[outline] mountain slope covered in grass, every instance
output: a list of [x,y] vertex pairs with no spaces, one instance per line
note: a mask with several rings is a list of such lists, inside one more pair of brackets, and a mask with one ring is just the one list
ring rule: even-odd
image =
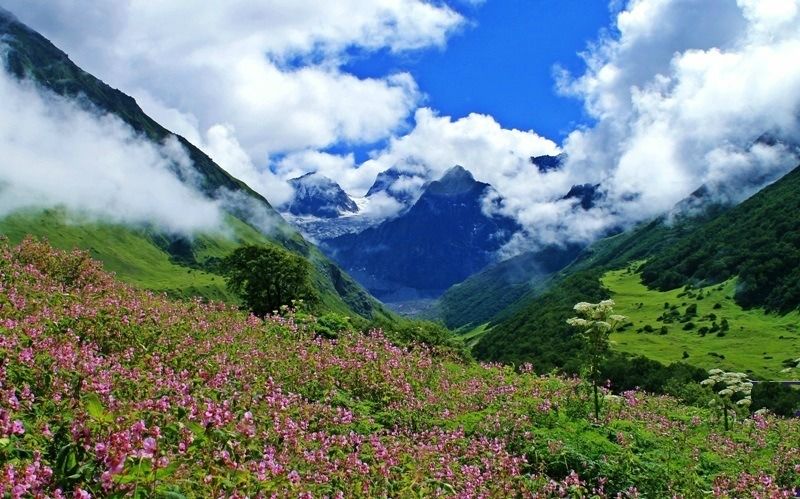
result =
[[490,321],[550,276],[571,262],[579,252],[578,246],[563,248],[554,246],[540,251],[524,253],[490,266],[448,289],[437,301],[433,308],[425,314],[442,320],[449,328],[472,328]]
[[[64,248],[78,247],[89,250],[122,278],[134,284],[179,296],[198,296],[236,301],[224,288],[224,279],[208,263],[223,256],[241,244],[278,244],[309,259],[313,265],[313,279],[320,292],[322,308],[350,312],[366,317],[386,317],[388,312],[361,287],[283,220],[266,199],[229,174],[196,147],[182,137],[174,135],[145,114],[133,98],[113,88],[76,66],[67,55],[42,36],[19,22],[7,12],[0,10],[0,43],[4,48],[3,58],[7,70],[18,78],[32,82],[46,90],[73,100],[91,112],[112,114],[122,120],[138,134],[155,144],[175,136],[191,161],[191,183],[210,199],[231,195],[237,202],[228,207],[223,234],[198,234],[188,237],[165,233],[151,227],[133,227],[82,218],[78,215],[57,210],[17,213],[0,220],[0,233],[18,242],[28,233],[43,237]],[[175,174],[186,182],[185,175],[178,169]]]
[[[791,330],[792,318],[758,308],[747,310],[742,306],[782,303],[781,310],[793,310],[800,304],[793,290],[791,278],[797,267],[792,260],[797,250],[800,227],[793,223],[794,208],[800,201],[800,168],[733,208],[710,205],[701,215],[663,217],[632,230],[598,242],[552,279],[548,287],[520,299],[507,314],[495,322],[474,348],[476,356],[485,360],[520,362],[530,361],[544,369],[560,367],[576,373],[579,369],[580,344],[565,320],[572,315],[572,306],[579,301],[593,301],[618,296],[623,306],[618,311],[634,318],[634,325],[614,336],[618,350],[648,356],[665,362],[678,360],[701,367],[719,366],[753,373],[766,378],[777,379],[783,360],[798,353],[787,350],[797,347],[797,334]],[[752,289],[763,289],[747,281],[761,283],[763,278],[776,279],[771,301],[753,302],[741,299]],[[669,312],[674,305],[680,316],[671,323],[664,324],[664,311]],[[685,319],[686,307],[694,302],[700,311],[693,320]],[[640,269],[643,282],[663,286],[663,290],[643,287],[638,282]],[[785,277],[770,273],[776,265],[785,267]],[[685,285],[712,286],[700,291],[683,289]],[[623,281],[615,270],[631,268]],[[729,328],[718,336],[724,318]],[[667,327],[667,334],[661,338],[661,327]],[[683,329],[690,321],[694,330]],[[676,348],[680,348],[680,359],[675,358]],[[718,301],[722,309],[712,309]],[[706,295],[713,303],[704,302]]]
[[627,497],[701,496],[713,489],[718,497],[785,497],[800,486],[800,421],[762,415],[736,424],[726,433],[711,409],[685,406],[668,397],[654,397],[633,390],[606,400],[600,420],[592,421],[589,392],[579,379],[534,375],[527,370],[465,362],[418,345],[399,347],[390,340],[391,333],[336,330],[336,341],[320,336],[315,318],[296,314],[258,319],[220,304],[169,300],[117,283],[84,254],[54,251],[46,245],[28,240],[16,248],[0,243],[0,360],[0,382],[5,395],[0,400],[0,491],[7,495],[176,497],[218,496],[331,497]]

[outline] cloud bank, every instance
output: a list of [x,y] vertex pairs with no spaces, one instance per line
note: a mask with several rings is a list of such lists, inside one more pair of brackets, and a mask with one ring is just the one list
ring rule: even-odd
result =
[[[518,218],[529,230],[528,242],[590,241],[614,226],[623,226],[667,211],[701,185],[733,202],[740,201],[798,164],[800,137],[800,0],[632,0],[617,14],[614,29],[592,44],[584,55],[587,70],[576,77],[560,71],[558,77],[559,91],[583,100],[587,112],[595,121],[594,125],[571,132],[562,146],[568,158],[562,173],[546,175],[543,189],[527,198],[508,197],[504,210]],[[559,198],[566,184],[600,183],[607,197],[588,213]]]
[[463,27],[465,18],[444,3],[419,0],[342,0],[328,3],[311,0],[236,0],[199,5],[191,0],[152,1],[148,0],[94,0],[88,3],[71,0],[2,0],[1,4],[63,48],[82,68],[133,95],[154,119],[200,146],[225,169],[245,180],[275,204],[282,204],[291,193],[283,180],[269,173],[269,157],[342,143],[356,144],[380,141],[403,129],[421,97],[414,79],[408,73],[395,73],[373,78],[360,78],[341,70],[349,50],[387,50],[393,53],[443,46],[448,37]]
[[220,230],[223,215],[217,203],[206,198],[178,178],[178,174],[190,183],[194,172],[185,151],[176,139],[172,138],[159,145],[140,137],[126,124],[114,116],[93,113],[68,100],[34,86],[31,82],[18,80],[4,70],[0,70],[0,150],[0,216],[30,208],[67,208],[72,215],[116,223],[155,226],[168,232],[190,234],[196,231]]
[[[506,130],[491,115],[446,116],[424,106],[424,92],[407,72],[362,79],[342,69],[352,50],[396,52],[443,47],[468,21],[446,3],[417,0],[344,0],[340,2],[235,0],[198,9],[193,1],[95,0],[78,4],[73,0],[0,0],[23,20],[64,48],[82,67],[134,95],[148,114],[206,151],[220,165],[280,206],[293,196],[286,180],[314,170],[335,180],[351,195],[363,196],[380,172],[393,168],[405,173],[395,188],[411,194],[455,164],[466,166],[477,179],[492,184],[504,201],[486,207],[517,218],[526,229],[507,249],[507,255],[544,244],[591,241],[611,230],[663,213],[703,184],[732,202],[746,197],[798,164],[800,100],[800,0],[614,0],[614,23],[583,53],[587,69],[577,76],[556,68],[557,91],[583,102],[589,121],[558,145],[530,130]],[[573,185],[599,184],[604,196],[588,211],[564,196]],[[529,162],[529,157],[564,152],[567,159],[560,169],[544,173]],[[385,194],[365,208],[375,217],[389,217],[403,206]],[[352,154],[333,154],[325,150],[382,143],[359,165]]]

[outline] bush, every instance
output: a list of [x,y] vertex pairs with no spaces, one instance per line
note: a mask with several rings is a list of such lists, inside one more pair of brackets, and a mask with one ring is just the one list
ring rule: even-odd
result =
[[264,246],[249,245],[238,248],[222,262],[227,281],[227,287],[239,296],[247,307],[255,314],[262,317],[279,310],[282,306],[289,305],[295,300],[316,301],[316,294],[310,280],[310,265],[307,260],[274,245]]

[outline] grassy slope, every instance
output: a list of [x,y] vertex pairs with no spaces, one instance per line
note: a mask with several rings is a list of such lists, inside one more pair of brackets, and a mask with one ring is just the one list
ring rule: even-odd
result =
[[[409,497],[544,497],[706,497],[714,487],[719,497],[788,497],[800,483],[799,420],[768,416],[734,424],[727,433],[709,408],[680,405],[675,399],[632,392],[605,402],[600,422],[589,419],[591,398],[578,379],[518,373],[508,367],[459,362],[424,348],[398,348],[381,336],[341,331],[336,342],[318,337],[314,321],[295,316],[261,321],[224,307],[172,301],[142,294],[112,281],[84,259],[51,251],[46,245],[30,243],[13,250],[0,243],[0,325],[4,386],[21,396],[21,403],[0,400],[6,423],[0,441],[0,493],[6,493],[22,479],[30,494],[53,495],[56,489],[89,491],[94,497],[160,497],[255,496],[266,493],[281,497]],[[605,494],[591,493],[600,486]]]
[[800,217],[796,216],[800,208],[800,167],[794,170],[726,213],[704,224],[700,229],[687,235],[649,260],[642,270],[642,277],[649,287],[666,290],[681,286],[686,283],[702,284],[717,283],[738,275],[739,283],[734,296],[737,302],[745,307],[759,307],[784,313],[796,310],[800,305]]
[[503,310],[507,308],[544,281],[553,273],[565,266],[579,253],[577,248],[549,248],[540,251],[524,253],[490,266],[448,289],[438,300],[428,315],[442,320],[449,328],[471,328],[489,321]]
[[[763,379],[784,379],[782,361],[795,358],[800,350],[800,314],[796,312],[785,315],[770,314],[760,309],[743,310],[732,298],[738,282],[734,278],[721,284],[696,289],[686,293],[683,288],[663,292],[649,289],[641,283],[640,274],[627,269],[606,272],[601,281],[617,304],[617,310],[630,318],[633,326],[614,334],[611,339],[616,349],[634,354],[643,355],[666,364],[682,360],[690,364],[709,369],[717,367],[727,370],[747,371]],[[687,307],[693,304],[697,305],[697,317],[690,320],[695,326],[692,330],[684,330],[685,323],[676,321],[667,325],[657,319],[665,312],[664,303],[678,306],[677,311],[683,316]],[[701,336],[698,330],[704,327],[711,328],[713,322],[719,323],[726,318],[731,328],[721,337],[714,332]],[[636,332],[649,324],[655,332]],[[658,333],[663,325],[669,329],[666,335]],[[716,321],[712,321],[708,316],[713,313],[717,316]],[[683,351],[688,353],[688,358],[683,359]]]
[[[93,257],[103,262],[104,268],[117,274],[120,279],[142,288],[158,291],[164,291],[173,296],[187,297],[196,295],[234,303],[235,298],[226,291],[224,278],[201,270],[188,268],[171,261],[170,255],[154,244],[146,230],[136,230],[116,225],[93,222],[70,223],[62,214],[51,210],[35,213],[15,214],[0,220],[0,232],[13,243],[19,242],[27,235],[47,239],[53,246],[64,249],[79,248],[89,251]],[[196,240],[198,257],[223,256],[234,249],[239,242],[257,243],[266,240],[256,232],[239,229],[237,237],[228,239],[223,236],[201,235]],[[230,223],[235,224],[239,220],[231,219]]]
[[[788,249],[795,241],[797,232],[785,216],[776,216],[781,209],[795,205],[800,172],[795,171],[732,210],[711,205],[702,216],[693,218],[675,217],[668,224],[662,219],[643,224],[635,229],[600,241],[592,246],[572,264],[551,279],[548,285],[532,290],[494,319],[491,331],[481,338],[474,350],[478,357],[486,360],[519,362],[530,361],[545,368],[560,367],[574,369],[578,367],[572,359],[581,350],[573,338],[574,332],[563,322],[573,314],[572,305],[578,301],[595,301],[610,295],[601,279],[606,272],[622,268],[632,262],[646,259],[645,274],[679,255],[684,261],[672,264],[675,269],[683,262],[681,270],[698,269],[698,257],[704,258],[712,269],[719,268],[714,262],[724,263],[729,272],[718,282],[728,280],[737,273],[730,270],[731,259],[724,256],[742,253],[732,249],[735,245],[750,244],[753,254],[794,257]],[[740,369],[749,369],[775,377],[775,363],[764,363],[770,360],[781,361],[795,352],[788,352],[779,358],[766,349],[753,346],[747,362],[743,362],[746,357],[717,352],[726,356],[726,360],[735,359]],[[761,344],[763,331],[774,331],[774,325],[791,322],[793,315],[782,319],[755,310],[745,315],[765,318],[766,323],[738,324],[759,337],[756,341],[751,335],[749,345]],[[680,360],[684,347],[674,347],[668,355],[655,346],[643,347],[636,344],[625,350],[661,360]],[[702,362],[691,354],[688,360],[704,366],[713,359],[706,354],[716,350],[709,346],[707,351],[697,350],[710,358]],[[706,239],[718,242],[717,252],[703,243]],[[703,248],[696,255],[685,251],[699,245]],[[737,232],[736,227],[748,228],[753,235]],[[783,265],[787,272],[794,272],[795,265]],[[673,335],[669,334],[659,342],[669,343]],[[730,341],[736,339],[740,332],[730,332]],[[732,288],[728,296],[737,296]],[[764,332],[766,339],[773,333]],[[763,359],[764,354],[775,359]]]
[[[12,216],[0,223],[0,232],[5,233],[13,240],[19,240],[29,233],[47,238],[60,247],[67,248],[75,246],[90,250],[94,256],[104,261],[107,268],[127,281],[143,287],[182,296],[196,295],[232,301],[219,277],[186,268],[169,261],[169,256],[149,239],[160,235],[104,224],[90,223],[83,226],[66,224],[56,218],[37,219],[38,215]],[[206,235],[194,238],[192,250],[198,257],[223,256],[233,250],[237,244],[274,242],[309,259],[314,267],[313,281],[320,292],[323,308],[349,314],[355,313],[367,318],[396,318],[351,278],[340,270],[315,247],[306,241],[274,211],[266,199],[229,174],[199,149],[180,136],[176,136],[188,154],[201,179],[201,190],[212,198],[221,189],[241,194],[253,200],[256,211],[261,215],[272,218],[273,231],[263,235],[242,220],[248,220],[248,213],[234,213],[227,220],[235,236],[231,238]],[[7,69],[21,79],[28,79],[59,95],[77,100],[91,110],[110,113],[118,117],[143,136],[157,143],[173,134],[143,112],[134,99],[82,70],[46,38],[0,12],[0,34],[7,49],[4,61]]]
[[[54,210],[13,214],[0,220],[0,233],[16,244],[28,235],[47,239],[53,246],[64,249],[78,248],[86,250],[103,263],[106,270],[116,273],[120,279],[141,288],[166,293],[174,297],[189,297],[196,296],[236,303],[238,299],[226,290],[224,277],[199,269],[185,266],[173,260],[169,254],[152,241],[156,234],[144,229],[135,229],[118,225],[82,220],[70,220],[61,212]],[[306,249],[306,255],[313,263],[313,280],[320,293],[320,309],[348,314],[357,311],[368,317],[392,318],[391,314],[386,311],[313,247]],[[241,244],[265,244],[271,242],[268,238],[235,217],[228,216],[226,221],[229,232],[225,234],[208,234],[196,235],[192,242],[192,249],[198,261],[224,257]]]

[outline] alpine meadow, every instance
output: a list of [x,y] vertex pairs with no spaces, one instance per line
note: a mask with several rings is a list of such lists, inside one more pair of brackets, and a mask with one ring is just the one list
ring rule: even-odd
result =
[[654,498],[800,498],[800,0],[243,0],[204,4],[182,0],[0,0],[0,495],[4,498]]

